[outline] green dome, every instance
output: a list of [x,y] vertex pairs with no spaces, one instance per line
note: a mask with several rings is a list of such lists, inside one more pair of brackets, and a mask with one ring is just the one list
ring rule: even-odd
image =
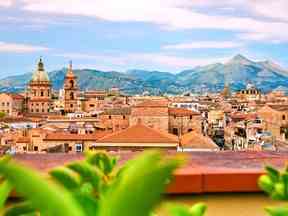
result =
[[48,82],[50,81],[48,75],[45,71],[44,69],[44,65],[41,58],[40,59],[38,65],[37,70],[33,73],[31,81],[36,82]]

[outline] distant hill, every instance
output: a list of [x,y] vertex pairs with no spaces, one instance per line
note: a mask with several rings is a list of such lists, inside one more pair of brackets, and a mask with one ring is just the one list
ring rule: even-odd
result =
[[[203,90],[216,92],[222,90],[225,84],[229,84],[231,89],[235,91],[244,88],[248,82],[255,84],[259,88],[263,91],[266,92],[276,89],[287,89],[288,85],[288,70],[285,69],[270,61],[256,62],[252,61],[241,55],[237,55],[225,64],[219,63],[196,67],[192,69],[183,71],[178,73],[173,73],[156,71],[136,70],[138,69],[130,70],[124,73],[112,71],[106,72],[92,69],[74,70],[74,72],[78,78],[79,85],[82,90],[89,89],[107,89],[113,87],[118,87],[124,92],[130,94],[138,94],[148,90],[151,94],[162,94],[164,93],[177,94],[189,91],[196,92]],[[32,73],[27,73],[22,75],[8,77],[0,80],[0,91],[11,91],[15,92],[23,90],[31,77]],[[66,68],[59,70],[50,72],[49,76],[52,81],[54,89],[62,89]]]

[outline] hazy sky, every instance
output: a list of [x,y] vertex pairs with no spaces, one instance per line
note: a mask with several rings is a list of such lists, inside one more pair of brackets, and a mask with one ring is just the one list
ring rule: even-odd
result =
[[254,60],[271,59],[283,66],[288,67],[288,0],[142,0],[0,0],[0,77],[32,71],[39,56],[43,56],[48,71],[65,67],[71,59],[75,68],[94,68],[104,70],[116,70],[123,71],[134,68],[175,72],[193,67],[197,65],[226,61],[234,55],[240,53]]

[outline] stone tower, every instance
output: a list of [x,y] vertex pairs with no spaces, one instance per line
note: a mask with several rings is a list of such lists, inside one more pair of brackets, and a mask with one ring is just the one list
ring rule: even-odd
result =
[[28,111],[29,113],[42,114],[49,113],[51,110],[52,105],[51,94],[51,84],[48,75],[45,71],[44,69],[44,65],[41,57],[38,63],[36,71],[33,74],[32,78],[29,83],[28,86],[28,92],[27,105]]
[[77,77],[74,75],[72,67],[72,62],[70,62],[65,78],[64,83],[64,110],[67,114],[68,113],[74,112],[78,110],[78,102],[77,98],[78,90],[76,79],[77,81]]

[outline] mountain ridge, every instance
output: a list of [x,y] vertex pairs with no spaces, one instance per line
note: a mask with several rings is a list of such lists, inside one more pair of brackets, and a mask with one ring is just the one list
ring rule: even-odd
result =
[[[235,91],[245,88],[247,82],[252,83],[264,92],[271,91],[280,87],[288,86],[288,70],[271,61],[253,61],[242,55],[238,54],[225,63],[217,63],[200,66],[195,67],[191,69],[181,71],[177,73],[164,72],[155,70],[143,70],[139,69],[127,70],[126,72],[110,71],[106,72],[94,69],[75,69],[74,72],[78,79],[80,89],[84,90],[91,89],[107,89],[115,86],[121,89],[124,93],[131,94],[140,94],[147,90],[152,94],[161,94],[165,93],[172,94],[180,94],[187,91],[196,92],[201,92],[205,91],[218,92],[222,90],[225,85],[229,84],[231,89]],[[18,92],[24,90],[33,73],[26,73],[21,75],[15,75],[0,79],[0,91],[7,91]],[[49,72],[49,76],[54,89],[57,90],[62,88],[65,75],[67,68],[62,69]]]

